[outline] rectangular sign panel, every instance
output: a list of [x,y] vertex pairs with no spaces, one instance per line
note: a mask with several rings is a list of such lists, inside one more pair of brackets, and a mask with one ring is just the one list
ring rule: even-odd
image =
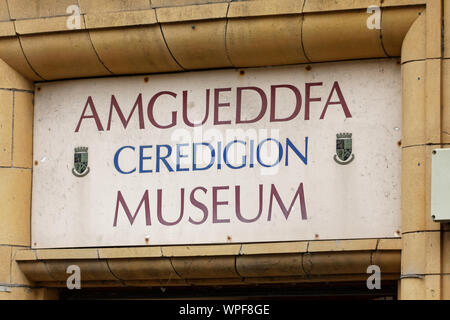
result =
[[434,222],[450,222],[450,198],[448,197],[450,190],[450,148],[440,149],[439,148],[432,151],[431,187],[431,216]]
[[83,247],[258,242],[306,240],[398,237],[400,225],[401,113],[401,85],[400,66],[393,60],[372,60],[366,61],[317,64],[307,68],[300,66],[194,72],[156,75],[64,81],[39,84],[35,97],[33,195],[32,200],[32,243],[34,248]]

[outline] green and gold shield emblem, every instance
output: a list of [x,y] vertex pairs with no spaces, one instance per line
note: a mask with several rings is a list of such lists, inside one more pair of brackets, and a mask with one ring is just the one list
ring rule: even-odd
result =
[[76,147],[74,151],[74,168],[72,169],[72,173],[77,177],[82,177],[88,174],[89,173],[88,160],[88,148],[86,147]]
[[340,133],[336,135],[337,139],[336,140],[336,153],[334,157],[334,160],[339,164],[344,165],[348,164],[353,161],[355,157],[352,153],[352,134],[350,133]]

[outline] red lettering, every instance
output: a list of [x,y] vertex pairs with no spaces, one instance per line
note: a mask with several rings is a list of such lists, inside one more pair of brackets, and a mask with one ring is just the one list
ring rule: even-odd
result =
[[145,204],[145,210],[146,224],[147,226],[151,225],[150,214],[149,198],[148,194],[148,190],[146,190],[133,216],[131,213],[120,191],[118,191],[116,205],[115,216],[113,226],[116,227],[117,225],[118,214],[119,208],[119,204],[121,204],[132,226],[142,205]]
[[200,209],[203,213],[203,218],[199,221],[195,221],[190,217],[189,216],[189,221],[193,224],[199,225],[204,223],[206,220],[208,216],[208,210],[205,204],[202,203],[197,200],[194,195],[197,190],[201,190],[202,191],[206,194],[207,193],[207,189],[203,187],[198,187],[194,189],[193,189],[190,195],[190,201],[193,205],[194,206]]
[[[236,99],[236,123],[253,123],[258,121],[264,116],[267,109],[267,98],[263,90],[257,87],[239,87],[237,88]],[[261,105],[260,112],[256,118],[248,120],[242,120],[241,118],[242,100],[242,91],[245,90],[251,90],[255,91],[260,95],[261,99]]]
[[219,103],[220,93],[221,92],[226,92],[231,91],[231,88],[218,88],[214,90],[214,125],[228,124],[232,124],[230,120],[225,120],[223,121],[219,120],[219,108],[225,107],[229,107],[231,103]]
[[[302,101],[301,95],[299,91],[295,86],[291,85],[272,85],[271,88],[271,103],[270,118],[270,122],[279,122],[288,121],[294,119],[298,114],[300,112]],[[279,88],[286,88],[291,90],[294,94],[296,98],[296,104],[295,108],[293,112],[289,117],[285,118],[276,118],[276,90]]]
[[172,226],[178,224],[181,220],[183,216],[184,212],[184,188],[181,188],[180,212],[180,214],[179,218],[176,221],[172,222],[168,222],[163,218],[162,213],[162,189],[158,189],[157,192],[157,216],[160,223],[167,226]]
[[139,121],[139,128],[141,129],[145,129],[142,100],[142,94],[139,94],[133,107],[127,119],[125,119],[125,118],[116,99],[114,95],[111,96],[111,102],[108,121],[107,130],[108,131],[110,130],[112,117],[113,109],[114,108],[120,119],[124,128],[125,129],[126,129],[137,106],[138,107]]
[[[352,116],[349,110],[341,90],[337,81],[335,81],[323,111],[320,117],[320,119],[324,119],[327,109],[329,105],[337,105],[337,104],[341,105],[343,110],[346,117],[347,118],[351,118]],[[339,101],[334,101],[332,102],[330,101],[335,91],[336,91],[337,95],[338,95]]]
[[231,219],[220,219],[218,218],[218,214],[217,207],[220,205],[228,205],[228,201],[218,201],[218,197],[217,194],[219,190],[227,190],[230,188],[227,186],[216,186],[218,187],[213,187],[212,192],[213,190],[213,199],[212,203],[213,207],[213,223],[229,223]]
[[310,102],[318,102],[322,100],[319,96],[319,98],[312,98],[310,97],[311,93],[310,93],[312,85],[313,86],[322,86],[323,84],[322,82],[319,82],[315,83],[306,83],[305,86],[305,120],[309,120],[310,119],[309,114],[310,116]]
[[[93,118],[95,121],[98,131],[102,131],[104,130],[95,108],[95,106],[91,96],[89,96],[86,103],[79,121],[76,127],[75,132],[78,132],[80,128],[82,120],[84,119],[88,119]],[[88,106],[90,107],[92,114],[93,115],[85,115]]]
[[152,124],[154,126],[158,128],[163,129],[170,128],[176,125],[176,118],[177,112],[175,111],[172,112],[172,119],[170,124],[166,125],[161,125],[157,123],[154,117],[153,112],[154,106],[157,99],[162,95],[169,95],[175,98],[178,96],[174,93],[169,91],[161,91],[163,92],[159,92],[153,96],[150,100],[148,105],[147,112],[149,120]]
[[288,210],[286,208],[280,197],[275,185],[271,184],[271,189],[269,205],[268,220],[269,221],[271,220],[272,208],[273,198],[274,196],[281,209],[286,219],[287,220],[294,205],[296,198],[299,197],[300,204],[301,210],[301,214],[302,220],[306,220],[307,218],[306,206],[304,197],[303,184],[304,183],[300,183],[299,187],[296,192]]
[[209,107],[210,101],[209,103],[210,97],[210,89],[206,89],[206,107],[205,116],[202,122],[197,124],[190,122],[187,116],[188,103],[187,102],[187,91],[183,91],[183,120],[185,124],[191,127],[200,126],[204,124],[207,121],[209,113]]
[[247,219],[243,217],[241,213],[240,202],[240,186],[235,186],[235,205],[236,215],[239,220],[245,223],[251,223],[257,221],[260,217],[262,213],[263,201],[263,186],[261,183],[259,186],[259,211],[256,217],[252,219]]

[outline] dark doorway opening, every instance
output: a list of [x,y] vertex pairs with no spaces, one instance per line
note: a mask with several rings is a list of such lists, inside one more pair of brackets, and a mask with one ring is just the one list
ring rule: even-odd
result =
[[83,288],[79,290],[60,289],[60,298],[65,300],[128,299],[206,299],[262,300],[266,299],[271,300],[293,299],[296,300],[397,300],[397,281],[383,282],[381,288],[369,290],[365,282],[335,283],[330,282],[316,283],[291,283],[259,285],[227,286],[174,286],[162,287],[158,286],[150,287],[101,288]]

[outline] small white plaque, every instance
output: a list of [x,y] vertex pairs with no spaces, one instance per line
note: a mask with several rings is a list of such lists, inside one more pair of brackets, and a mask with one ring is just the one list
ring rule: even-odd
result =
[[446,222],[450,221],[450,148],[445,149],[436,149],[432,151],[432,167],[431,190],[431,215],[433,220],[437,222]]

